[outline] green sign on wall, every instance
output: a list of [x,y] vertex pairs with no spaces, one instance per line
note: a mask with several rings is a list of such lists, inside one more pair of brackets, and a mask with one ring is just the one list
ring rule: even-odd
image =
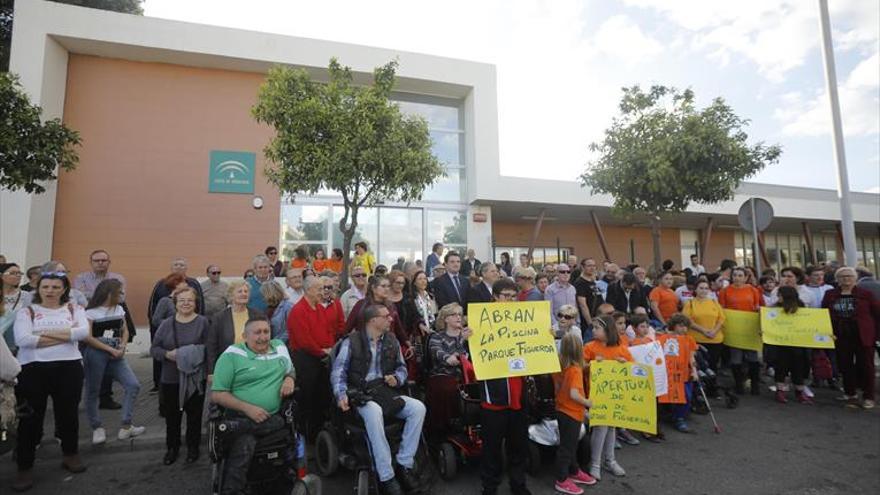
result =
[[209,185],[209,193],[229,193],[250,194],[254,193],[255,165],[255,152],[223,151],[212,150],[210,154]]

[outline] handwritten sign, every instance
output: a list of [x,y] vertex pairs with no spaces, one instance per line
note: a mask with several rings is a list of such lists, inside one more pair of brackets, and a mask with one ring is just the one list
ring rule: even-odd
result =
[[681,404],[688,402],[685,385],[691,375],[691,359],[697,348],[697,344],[693,338],[688,335],[664,334],[657,337],[663,349],[667,368],[668,386],[668,393],[657,398],[660,403]]
[[764,348],[760,332],[761,321],[759,313],[755,312],[725,309],[725,320],[723,328],[724,336],[724,344],[730,347],[747,350],[760,351]]
[[657,342],[649,342],[651,343],[628,347],[635,363],[650,366],[653,372],[656,396],[665,395],[668,391],[667,371],[664,353],[662,346]]
[[829,312],[824,308],[800,308],[794,313],[790,314],[786,313],[780,307],[761,307],[761,326],[764,343],[773,345],[828,349],[834,348],[833,334]]
[[536,301],[532,302],[490,303],[468,304],[469,326],[474,332],[468,341],[477,379],[482,380],[499,378],[560,372],[559,360],[551,328],[549,301]]
[[612,360],[590,362],[590,398],[593,404],[590,410],[590,425],[620,427],[655,434],[657,430],[657,414],[652,367],[640,364],[622,363]]

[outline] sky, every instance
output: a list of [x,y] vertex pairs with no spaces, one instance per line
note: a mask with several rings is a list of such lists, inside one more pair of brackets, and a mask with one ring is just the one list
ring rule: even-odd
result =
[[[498,90],[500,167],[503,175],[576,180],[591,159],[587,145],[600,139],[616,114],[622,86],[661,84],[694,89],[701,107],[716,97],[723,97],[738,115],[750,120],[749,141],[782,145],[782,159],[748,180],[757,182],[836,189],[837,178],[831,138],[830,112],[825,83],[816,0],[447,0],[439,1],[393,0],[349,1],[335,0],[145,0],[145,15],[178,20],[373,46],[485,62],[496,65]],[[880,192],[880,2],[873,0],[829,0],[846,152],[851,190]]]

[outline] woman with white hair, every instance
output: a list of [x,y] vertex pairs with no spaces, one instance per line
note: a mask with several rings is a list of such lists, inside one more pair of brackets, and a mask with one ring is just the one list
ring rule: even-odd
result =
[[[826,292],[821,305],[829,310],[835,337],[835,347],[840,371],[843,377],[844,393],[838,400],[845,401],[848,407],[860,407],[871,410],[875,405],[875,368],[873,356],[873,346],[878,337],[878,325],[880,325],[880,303],[871,292],[857,286],[856,271],[850,267],[841,267],[834,273],[839,286]],[[862,402],[858,402],[857,389],[862,389]]]
[[567,304],[560,307],[556,314],[556,320],[552,325],[555,339],[558,341],[563,338],[566,333],[575,333],[579,336],[581,336],[581,330],[576,324],[579,314],[576,308],[573,305]]

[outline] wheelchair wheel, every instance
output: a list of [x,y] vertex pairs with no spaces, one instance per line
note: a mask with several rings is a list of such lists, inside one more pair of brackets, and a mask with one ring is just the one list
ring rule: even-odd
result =
[[339,466],[339,456],[338,447],[332,434],[326,430],[321,430],[317,436],[315,444],[315,454],[318,473],[322,476],[331,476],[336,472]]
[[357,482],[356,491],[357,495],[369,495],[370,491],[370,474],[368,470],[360,470],[357,475]]
[[526,461],[526,469],[527,473],[534,476],[539,470],[542,461],[540,447],[536,442],[528,441],[528,453]]
[[304,477],[296,481],[291,491],[291,495],[322,495],[322,486],[321,479],[313,474],[309,474]]
[[438,451],[438,469],[441,477],[446,480],[454,478],[457,470],[457,455],[454,446],[448,442],[444,442],[440,444]]

